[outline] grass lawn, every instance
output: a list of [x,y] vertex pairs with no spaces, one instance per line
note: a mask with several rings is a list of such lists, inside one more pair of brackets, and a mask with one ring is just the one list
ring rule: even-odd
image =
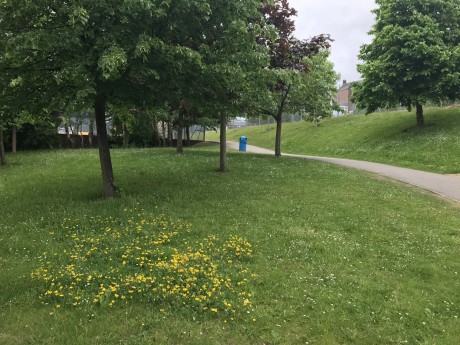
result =
[[[376,113],[369,115],[346,116],[322,120],[318,128],[313,123],[304,122],[283,124],[281,152],[366,160],[439,173],[460,173],[460,106],[449,108],[429,108],[425,110],[426,128],[421,130],[416,128],[415,113],[403,112]],[[248,137],[248,144],[274,149],[275,135],[275,125],[264,126],[232,130],[228,130],[228,139],[237,141],[242,134]],[[209,131],[207,135],[207,140],[219,140],[218,134]]]
[[[230,173],[218,174],[218,155],[214,149],[193,149],[180,156],[169,149],[112,150],[116,183],[122,196],[114,200],[100,200],[101,182],[97,150],[85,150],[21,153],[8,157],[9,166],[0,170],[0,344],[360,344],[457,344],[460,337],[460,214],[458,205],[411,187],[354,170],[312,161],[234,153],[229,155]],[[333,123],[324,121],[320,131]]]

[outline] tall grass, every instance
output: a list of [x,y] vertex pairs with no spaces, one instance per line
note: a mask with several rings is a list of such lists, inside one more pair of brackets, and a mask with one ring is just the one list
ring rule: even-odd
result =
[[[368,174],[315,162],[287,158],[277,159],[252,155],[229,154],[230,173],[217,173],[218,157],[215,151],[189,150],[183,155],[176,155],[173,150],[113,150],[116,183],[122,196],[114,200],[102,200],[97,152],[91,150],[24,153],[9,157],[10,166],[0,171],[0,344],[381,344],[457,344],[460,337],[459,214],[457,205],[399,183],[375,178]],[[123,257],[133,243],[144,253],[146,267],[154,267],[150,276],[166,277],[179,272],[171,261],[175,253],[184,260],[207,250],[212,264],[210,272],[233,280],[235,293],[213,301],[211,305],[188,303],[188,299],[141,293],[127,303],[112,303],[106,294],[95,303],[74,303],[75,295],[68,300],[46,298],[50,285],[37,280],[36,270],[48,269],[60,283],[59,272],[71,259],[91,273],[112,275],[102,269],[118,270],[120,274],[139,276],[137,256]],[[153,234],[152,243],[139,241],[137,226],[146,219],[167,221],[167,230],[142,223],[140,234]],[[92,236],[109,252],[95,252],[100,260],[86,259]],[[166,271],[159,271],[158,258],[171,264]],[[83,296],[88,279],[86,274],[77,289]],[[240,258],[235,253],[250,248],[250,257]],[[233,317],[233,307],[237,305],[239,317]],[[180,225],[184,231],[170,236]],[[214,238],[214,247],[205,239]],[[159,256],[155,245],[165,253]],[[129,225],[135,215],[135,225]]]

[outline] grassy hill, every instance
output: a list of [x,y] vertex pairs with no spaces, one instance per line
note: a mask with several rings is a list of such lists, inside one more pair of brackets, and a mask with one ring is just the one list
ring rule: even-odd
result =
[[291,158],[276,159],[269,156],[229,154],[230,173],[217,173],[218,153],[212,150],[192,149],[179,156],[171,149],[119,149],[112,152],[115,177],[120,197],[114,200],[100,200],[101,182],[97,150],[83,150],[23,153],[8,156],[9,166],[0,170],[0,344],[96,345],[192,344],[287,344],[457,344],[460,338],[459,221],[458,205],[406,185],[384,179],[376,179],[369,174],[324,163]]
[[[460,108],[455,106],[450,108],[430,108],[426,110],[426,129],[416,129],[414,112],[398,112],[376,113],[369,115],[346,116],[323,120],[318,127],[311,123],[304,122],[283,124],[281,152],[356,159],[373,161],[434,172],[445,173],[460,173]],[[275,125],[264,126],[229,130],[227,139],[237,141],[240,136],[244,135],[248,137],[248,144],[274,149]],[[218,135],[214,133],[207,133],[207,140],[218,140]]]

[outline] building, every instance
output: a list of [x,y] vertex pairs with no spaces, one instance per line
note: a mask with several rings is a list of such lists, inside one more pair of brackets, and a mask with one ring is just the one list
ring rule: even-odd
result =
[[347,82],[346,80],[343,80],[343,83],[339,88],[337,95],[337,102],[342,109],[344,114],[353,114],[356,110],[356,106],[355,104],[351,102],[352,92],[352,84]]
[[248,125],[247,122],[246,118],[242,117],[236,117],[236,118],[229,122],[227,128],[231,128],[229,129],[236,128],[245,127]]

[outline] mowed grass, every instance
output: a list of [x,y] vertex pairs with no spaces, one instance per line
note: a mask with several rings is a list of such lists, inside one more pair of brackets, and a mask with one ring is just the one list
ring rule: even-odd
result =
[[[426,128],[422,129],[416,128],[415,112],[388,112],[363,115],[346,116],[322,120],[318,127],[309,122],[287,123],[283,124],[281,152],[356,159],[384,163],[433,172],[455,174],[460,172],[460,106],[447,108],[427,108],[425,112]],[[228,139],[237,141],[242,134],[248,137],[248,144],[274,149],[275,135],[275,124],[257,127],[228,130]],[[220,140],[215,132],[210,132],[206,134],[208,140]]]
[[[405,344],[457,344],[460,337],[460,218],[458,205],[405,185],[360,172],[318,162],[234,153],[229,155],[230,171],[226,174],[217,173],[218,155],[214,150],[194,149],[177,156],[173,150],[131,149],[112,151],[116,180],[121,196],[115,200],[100,200],[101,185],[97,152],[92,150],[22,153],[8,157],[10,166],[0,171],[0,344]],[[161,224],[162,237],[153,226],[154,240],[163,239],[160,258],[167,261],[175,253],[192,256],[214,235],[217,251],[208,250],[216,272],[245,282],[242,286],[235,284],[234,291],[250,294],[249,303],[235,295],[225,303],[238,303],[238,317],[225,310],[224,301],[216,298],[213,312],[187,300],[140,293],[127,303],[111,303],[110,292],[100,302],[74,305],[58,299],[42,300],[47,288],[31,274],[41,267],[52,271],[56,263],[66,264],[71,256],[85,257],[86,245],[93,235],[103,242],[107,232],[106,256],[99,250],[100,260],[77,261],[75,267],[83,267],[100,275],[125,274],[123,262],[115,260],[122,251],[116,244],[122,242],[124,250],[138,234],[137,226],[128,226],[133,216],[143,219],[166,219],[169,225]],[[250,246],[252,254],[240,261],[226,257],[221,250],[236,238],[243,238]],[[153,266],[159,267],[158,258],[147,253],[156,245],[136,241]],[[185,225],[187,231],[181,232],[179,240],[169,240],[172,223]],[[131,263],[129,274],[139,278],[136,264]],[[88,280],[87,276],[76,289],[83,294]],[[157,273],[169,278],[171,269]],[[63,278],[56,277],[56,283],[61,283]]]

